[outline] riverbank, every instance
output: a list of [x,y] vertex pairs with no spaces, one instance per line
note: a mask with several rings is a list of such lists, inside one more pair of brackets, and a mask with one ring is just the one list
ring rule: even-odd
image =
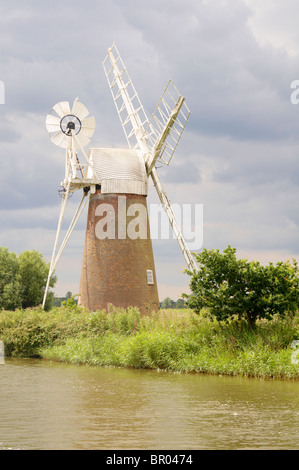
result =
[[105,311],[87,312],[76,306],[64,306],[45,312],[40,308],[8,312],[4,311],[0,312],[0,340],[4,342],[6,355],[17,357],[39,357],[51,360],[105,366],[161,369],[182,372],[198,372],[214,374],[249,376],[267,378],[299,379],[299,365],[292,362],[291,357],[293,352],[290,348],[292,341],[299,338],[299,316],[259,321],[253,331],[245,322],[235,321],[226,324],[208,319],[204,314],[198,316],[189,310],[163,310],[151,317],[141,317],[137,309],[112,309],[109,313]]

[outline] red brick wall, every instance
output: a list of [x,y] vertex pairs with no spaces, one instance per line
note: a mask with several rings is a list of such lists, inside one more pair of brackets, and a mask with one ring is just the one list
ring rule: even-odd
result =
[[[132,204],[142,204],[146,209],[146,197],[141,195],[101,194],[99,189],[95,194],[90,196],[89,208],[87,221],[85,245],[84,250],[80,286],[80,304],[91,310],[102,309],[111,304],[118,307],[125,307],[134,306],[139,308],[142,314],[149,314],[153,311],[157,311],[159,307],[159,302],[153,254],[148,217],[146,225],[147,235],[146,239],[131,239],[127,236],[123,239],[118,239],[118,206],[119,196],[125,196],[126,210]],[[96,226],[102,217],[95,215],[97,206],[104,203],[112,205],[111,220],[115,217],[116,238],[111,240],[107,238],[100,240],[96,235]],[[154,285],[147,285],[147,273],[149,269],[153,271],[154,279]],[[126,217],[126,229],[130,222],[135,217]]]

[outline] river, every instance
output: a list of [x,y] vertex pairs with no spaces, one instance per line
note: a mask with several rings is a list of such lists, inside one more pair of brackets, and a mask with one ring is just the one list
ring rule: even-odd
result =
[[6,358],[5,364],[0,366],[0,449],[40,450],[141,449],[197,450],[286,449],[298,449],[299,399],[299,381],[262,380],[236,377],[195,374],[182,374],[157,371],[94,367],[51,362],[37,359],[20,359]]

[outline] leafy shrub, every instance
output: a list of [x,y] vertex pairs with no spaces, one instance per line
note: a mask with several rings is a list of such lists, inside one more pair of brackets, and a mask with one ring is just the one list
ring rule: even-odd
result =
[[272,318],[276,313],[282,316],[288,313],[295,313],[299,305],[299,274],[297,262],[278,262],[275,266],[272,262],[267,266],[263,266],[257,261],[249,262],[243,259],[236,259],[236,249],[229,246],[221,253],[217,250],[209,250],[205,249],[196,256],[199,267],[197,272],[186,271],[191,277],[190,288],[192,293],[183,297],[187,299],[187,306],[198,313],[205,307],[209,308],[210,313],[219,320],[226,320],[236,315],[240,318],[244,316],[252,327],[258,318]]

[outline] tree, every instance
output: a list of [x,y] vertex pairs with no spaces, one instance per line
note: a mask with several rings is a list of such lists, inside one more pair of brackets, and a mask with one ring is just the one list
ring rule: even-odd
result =
[[288,312],[293,313],[299,308],[299,274],[297,262],[280,262],[275,265],[271,263],[267,266],[263,266],[257,261],[250,262],[236,258],[236,249],[229,246],[221,253],[217,250],[205,250],[195,255],[199,266],[198,272],[185,271],[191,276],[190,288],[191,295],[183,294],[188,306],[198,313],[202,308],[207,307],[211,315],[215,316],[219,320],[226,320],[236,314],[239,318],[245,316],[249,324],[253,326],[256,320],[260,318],[272,318],[274,314],[283,315]]
[[[17,308],[25,308],[37,306],[42,302],[50,265],[43,259],[42,254],[35,250],[22,252],[19,257],[14,253],[10,253],[8,249],[0,247],[0,307],[9,310],[14,310]],[[49,310],[53,296],[51,292],[48,296],[45,308]],[[50,282],[50,287],[54,287],[57,278],[53,275]]]
[[175,306],[177,309],[181,309],[186,307],[185,302],[182,298],[179,298],[176,302]]
[[18,259],[16,254],[9,252],[8,248],[4,248],[0,247],[0,307],[7,310],[11,310],[21,306],[21,288],[19,270]]
[[176,305],[174,301],[168,297],[166,297],[161,303],[161,308],[165,309],[174,308],[175,308],[175,304]]
[[[25,251],[19,255],[19,263],[20,281],[22,290],[21,295],[22,303],[22,307],[25,308],[36,306],[42,303],[49,270],[49,265],[43,258],[41,253],[36,250]],[[48,295],[47,301],[45,307],[46,309],[50,307],[51,300],[53,300],[51,295]],[[52,275],[50,282],[50,287],[54,287],[56,281],[56,277]]]
[[75,295],[73,295],[71,291],[68,291],[64,297],[58,297],[54,296],[53,301],[53,306],[56,307],[60,307],[63,303],[64,302],[69,301],[67,300],[73,299],[73,302],[78,303],[78,301],[76,300],[74,300]]
[[66,297],[66,300],[70,299],[72,296],[73,295],[71,291],[68,291],[66,294],[65,299]]

